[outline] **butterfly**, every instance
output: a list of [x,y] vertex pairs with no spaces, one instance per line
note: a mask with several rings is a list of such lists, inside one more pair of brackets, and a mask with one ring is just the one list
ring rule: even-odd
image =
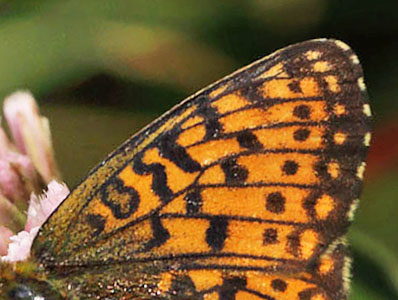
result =
[[112,153],[77,186],[41,228],[33,244],[30,258],[13,266],[3,265],[0,299],[61,299],[258,300],[346,300],[350,277],[350,260],[345,242],[345,235],[353,217],[362,185],[366,154],[369,147],[371,114],[362,71],[357,57],[347,45],[337,40],[317,39],[288,46],[220,80],[185,100],[129,139]]

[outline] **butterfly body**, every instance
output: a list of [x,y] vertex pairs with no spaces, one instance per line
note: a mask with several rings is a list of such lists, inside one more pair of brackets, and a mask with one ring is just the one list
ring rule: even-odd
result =
[[45,275],[46,280],[64,299],[183,299],[224,300],[228,299],[311,300],[346,299],[349,276],[349,263],[344,238],[360,193],[365,159],[370,137],[370,113],[360,65],[354,53],[342,42],[331,40],[314,40],[287,47],[219,81],[189,98],[134,136],[115,151],[76,188],[42,227],[33,245],[31,259]]

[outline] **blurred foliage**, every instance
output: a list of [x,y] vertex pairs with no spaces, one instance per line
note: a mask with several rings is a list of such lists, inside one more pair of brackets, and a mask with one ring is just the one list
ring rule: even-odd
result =
[[398,299],[398,200],[398,142],[398,130],[388,129],[386,123],[398,127],[398,86],[396,82],[398,75],[398,20],[394,1],[314,0],[249,0],[245,1],[143,0],[82,1],[28,0],[9,1],[1,0],[0,5],[0,98],[17,89],[30,89],[41,102],[43,112],[51,121],[56,151],[66,181],[73,186],[93,166],[125,139],[157,115],[193,92],[236,69],[288,44],[313,38],[324,37],[338,38],[348,43],[357,53],[363,65],[375,117],[375,152],[371,149],[371,160],[361,206],[349,236],[355,260],[352,299]]

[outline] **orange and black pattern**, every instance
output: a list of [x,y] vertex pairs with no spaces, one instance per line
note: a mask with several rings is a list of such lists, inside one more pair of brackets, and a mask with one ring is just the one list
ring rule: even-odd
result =
[[349,262],[343,240],[359,198],[370,136],[370,112],[361,68],[357,57],[345,43],[333,40],[312,40],[287,47],[223,79],[189,98],[134,136],[113,153],[78,186],[44,225],[34,243],[33,258],[39,262],[62,295],[69,299],[115,299],[292,300],[329,300],[346,299],[349,276]]

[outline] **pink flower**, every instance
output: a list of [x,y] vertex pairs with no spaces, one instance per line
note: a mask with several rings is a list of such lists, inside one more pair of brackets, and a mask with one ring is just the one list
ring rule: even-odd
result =
[[[69,190],[65,184],[60,184],[54,180],[49,183],[47,191],[39,197],[32,193],[30,198],[30,202],[25,230],[18,233],[17,235],[9,236],[10,243],[8,244],[7,255],[1,257],[2,261],[13,262],[24,260],[29,257],[31,246],[33,241],[41,226],[51,214],[67,196],[69,194]],[[9,235],[9,232],[5,233]]]
[[40,115],[38,107],[33,97],[29,92],[24,91],[20,91],[12,94],[5,99],[3,108],[5,117],[7,121],[14,141],[16,146],[21,153],[29,156],[39,173],[47,184],[54,178],[58,178],[58,173],[54,157],[48,119]]
[[39,230],[39,227],[34,227],[30,232],[24,231],[19,232],[17,235],[12,236],[9,238],[11,242],[8,245],[7,255],[1,257],[1,260],[7,262],[13,262],[22,261],[29,257],[31,246],[35,236]]
[[61,184],[54,180],[48,184],[48,190],[44,194],[37,196],[33,193],[30,198],[30,203],[27,215],[27,221],[25,226],[25,230],[29,231],[33,228],[41,226],[47,219],[51,214],[68,195],[69,191],[68,187],[63,183]]
[[[26,259],[29,255],[32,242],[40,227],[49,216],[69,193],[68,189],[65,184],[61,184],[55,181],[59,176],[54,157],[48,120],[39,114],[38,107],[32,95],[27,92],[16,92],[5,99],[3,110],[13,139],[11,142],[0,125],[0,258],[4,261],[13,262]],[[45,187],[48,183],[48,189],[42,196],[38,196]]]

